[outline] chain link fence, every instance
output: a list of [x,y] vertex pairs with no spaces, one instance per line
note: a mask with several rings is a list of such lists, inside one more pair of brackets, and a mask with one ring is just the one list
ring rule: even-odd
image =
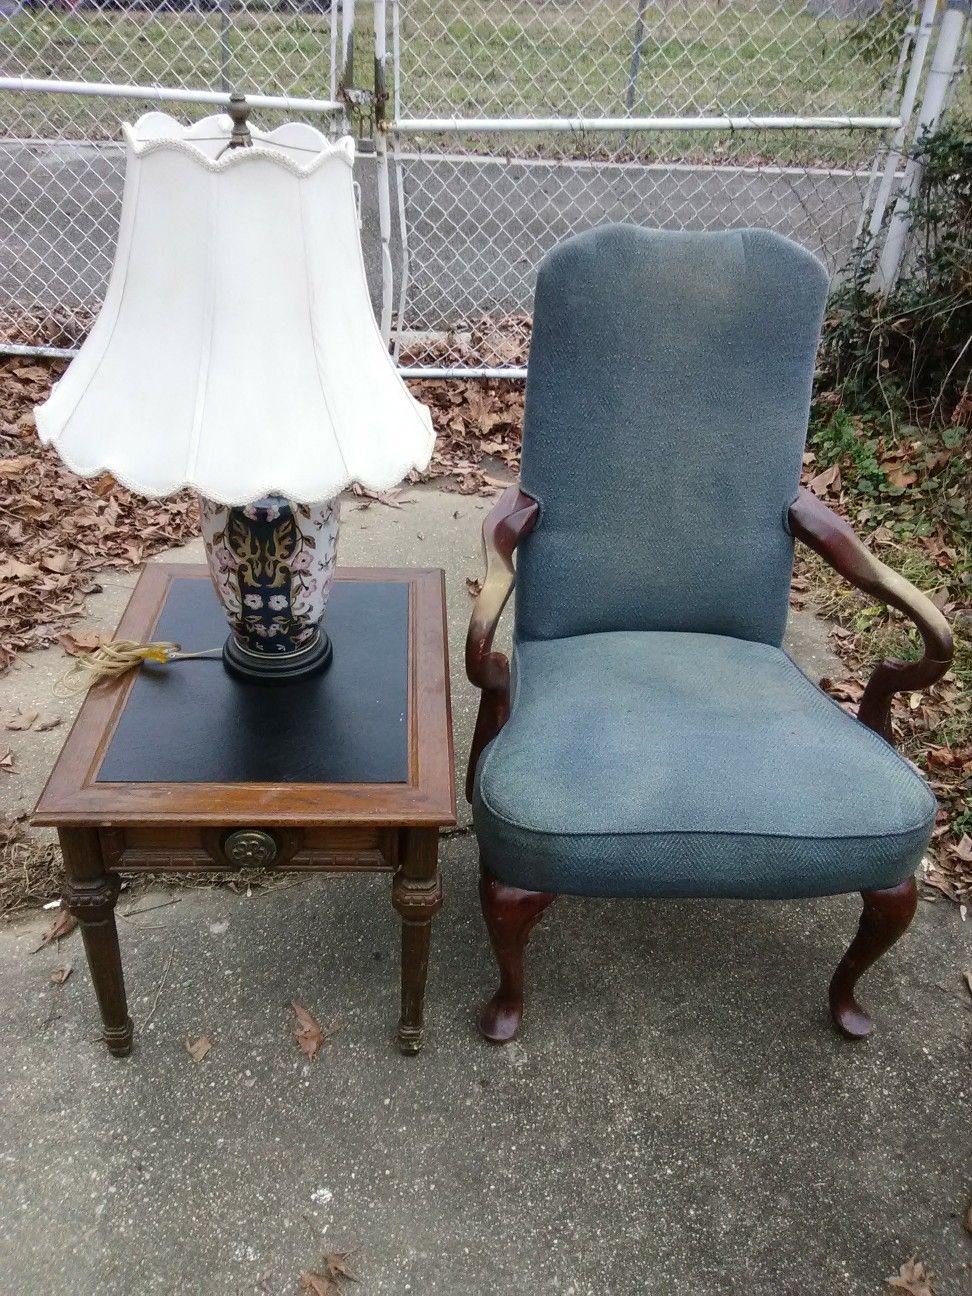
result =
[[[155,107],[166,107],[189,119],[219,110],[210,104],[180,102],[175,106],[147,103],[145,99],[70,93],[0,93],[0,342],[72,348],[83,338],[104,295],[116,240],[124,171],[119,124]],[[338,23],[327,0],[247,0],[243,4],[222,0],[0,0],[0,68],[3,76],[136,87],[159,86],[333,99]],[[285,114],[262,111],[260,121],[283,121]]]
[[[451,368],[522,366],[529,338],[529,309],[538,261],[560,238],[604,220],[628,220],[679,230],[755,225],[777,229],[816,251],[834,273],[846,262],[885,164],[920,25],[919,7],[871,0],[531,0],[392,0],[395,141],[405,245],[398,300],[398,353],[403,365]],[[780,120],[754,128],[758,117]]]
[[903,35],[913,12],[906,6],[874,0],[485,0],[398,0],[397,51],[399,78],[399,117],[547,117],[689,116],[695,114],[873,115],[888,104]]
[[[937,0],[665,0],[374,0],[374,4],[316,0],[0,0],[1,76],[255,93],[336,101],[360,134],[376,136],[377,158],[362,157],[364,239],[376,303],[403,367],[430,373],[523,372],[536,264],[556,241],[603,220],[628,220],[680,230],[755,225],[778,229],[816,251],[834,272],[844,263],[875,199],[886,202],[901,164],[902,123],[913,108]],[[84,334],[105,290],[116,233],[124,164],[117,123],[146,110],[145,102],[87,95],[0,93],[0,342],[72,348]],[[214,108],[185,102],[179,115],[197,116]]]
[[823,141],[813,165],[789,165],[771,160],[792,150],[790,138],[752,132],[743,140],[698,139],[697,149],[711,145],[711,157],[689,162],[677,161],[677,151],[646,132],[633,157],[631,143],[618,136],[598,136],[589,159],[565,153],[541,159],[517,157],[483,136],[465,138],[482,153],[427,149],[399,152],[407,248],[398,303],[397,355],[404,366],[518,367],[524,364],[529,335],[529,314],[537,265],[547,250],[569,235],[609,219],[677,230],[756,226],[781,230],[818,254],[833,273],[844,266],[858,233],[876,152],[873,141],[867,153],[857,138]]

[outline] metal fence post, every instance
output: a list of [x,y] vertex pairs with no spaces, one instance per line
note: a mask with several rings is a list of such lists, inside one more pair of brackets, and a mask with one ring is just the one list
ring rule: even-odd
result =
[[[969,12],[969,0],[947,0],[913,140],[914,146],[939,128],[953,78],[958,67],[966,18]],[[897,282],[906,255],[911,228],[910,207],[921,181],[923,168],[919,159],[913,156],[907,166],[872,283],[874,290],[884,293],[891,291]]]
[[[405,200],[404,169],[397,133],[390,129],[395,170],[396,196],[398,212],[400,251],[400,277],[397,308],[397,325],[394,335],[393,356],[397,363],[400,359],[402,339],[402,328],[409,284],[410,265],[409,234]],[[400,0],[392,0],[392,59],[393,69],[392,118],[394,122],[400,118],[402,101],[400,64],[401,38],[401,17]],[[386,119],[386,130],[391,125]]]
[[374,63],[375,89],[374,116],[379,225],[381,249],[381,303],[380,330],[387,346],[391,342],[393,287],[393,269],[391,253],[391,219],[388,154],[388,141],[386,129],[387,83],[386,71],[387,57],[386,0],[374,0]]
[[872,207],[868,224],[868,234],[871,239],[876,238],[883,224],[889,198],[902,161],[905,142],[922,77],[929,39],[936,20],[937,0],[925,0],[916,36],[904,89],[898,111],[902,123],[894,134],[881,181]]
[[647,0],[638,0],[637,14],[632,45],[632,51],[626,96],[626,111],[629,116],[633,113],[641,51],[644,35],[645,16],[647,5]]

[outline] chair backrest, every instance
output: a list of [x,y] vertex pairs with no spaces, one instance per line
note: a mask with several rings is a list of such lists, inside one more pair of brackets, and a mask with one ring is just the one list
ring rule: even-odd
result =
[[797,493],[818,339],[828,284],[827,273],[815,257],[790,240],[763,229],[685,234],[610,224],[567,240],[547,255],[539,271],[529,364],[523,442],[522,485],[542,505],[538,524],[518,550],[516,633],[520,638],[543,639],[614,629],[699,631],[780,644],[786,619],[793,550],[784,517]]

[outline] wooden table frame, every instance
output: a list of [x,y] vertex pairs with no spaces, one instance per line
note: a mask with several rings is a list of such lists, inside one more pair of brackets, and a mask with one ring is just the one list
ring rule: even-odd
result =
[[[134,674],[96,684],[90,690],[37,805],[32,823],[58,829],[65,864],[64,905],[78,919],[110,1053],[121,1057],[132,1051],[133,1027],[128,1011],[114,911],[122,873],[236,870],[240,864],[223,855],[223,843],[230,830],[261,828],[273,837],[278,851],[270,870],[392,872],[392,901],[402,920],[401,1014],[397,1041],[403,1053],[416,1053],[422,1044],[423,1006],[432,919],[442,904],[438,864],[438,831],[456,823],[456,810],[443,572],[437,569],[337,569],[336,580],[407,582],[409,593],[408,781],[394,784],[216,783],[97,783],[97,774],[133,684]],[[209,580],[207,567],[194,564],[151,564],[144,570],[118,628],[116,637],[143,642],[151,639],[173,578]]]

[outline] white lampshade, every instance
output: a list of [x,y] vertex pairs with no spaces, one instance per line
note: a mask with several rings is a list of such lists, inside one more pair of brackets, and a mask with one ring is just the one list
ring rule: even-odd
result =
[[208,117],[187,128],[155,111],[124,127],[128,165],[117,251],[104,307],[80,352],[35,416],[41,439],[54,445],[67,465],[83,477],[107,471],[137,493],[158,498],[188,485],[222,505],[246,504],[271,493],[307,503],[331,498],[354,482],[375,491],[387,490],[430,460],[434,437],[429,412],[405,388],[376,326],[365,278],[352,176],[354,145],[350,137],[333,143],[309,125],[291,123],[265,134],[252,129],[253,147],[225,150],[232,124],[228,116]]

